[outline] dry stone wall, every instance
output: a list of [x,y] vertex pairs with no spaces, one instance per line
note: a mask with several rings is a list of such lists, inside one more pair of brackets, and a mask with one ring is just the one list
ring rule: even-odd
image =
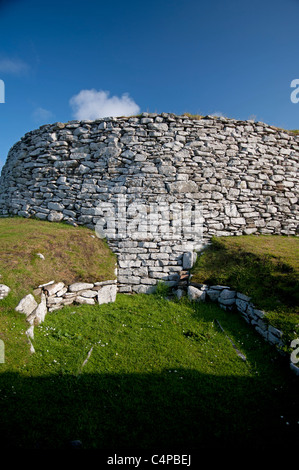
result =
[[10,149],[0,180],[0,217],[15,215],[36,218],[104,228],[108,243],[118,256],[118,292],[151,292],[159,279],[171,285],[177,284],[194,262],[194,251],[203,247],[213,235],[270,234],[296,235],[298,230],[298,170],[299,136],[259,122],[235,120],[208,116],[199,120],[165,113],[159,115],[145,113],[139,116],[128,118],[110,118],[93,121],[74,121],[46,125],[28,133]]

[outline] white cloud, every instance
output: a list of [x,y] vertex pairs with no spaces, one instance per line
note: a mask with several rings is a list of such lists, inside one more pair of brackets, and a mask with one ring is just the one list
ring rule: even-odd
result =
[[215,111],[215,112],[211,114],[211,116],[216,117],[225,117],[223,113],[219,111]]
[[109,97],[109,92],[101,90],[90,89],[92,90],[81,90],[78,94],[73,96],[70,100],[70,104],[73,110],[74,117],[79,120],[92,120],[105,117],[130,116],[139,113],[140,109],[138,105],[131,99],[127,93],[124,94],[120,97],[115,96]]
[[33,113],[33,117],[36,122],[39,122],[48,123],[54,116],[52,112],[44,108],[40,107],[39,107],[35,109]]
[[15,75],[19,75],[27,72],[30,68],[28,64],[22,60],[21,59],[5,58],[0,58],[0,73],[6,73]]

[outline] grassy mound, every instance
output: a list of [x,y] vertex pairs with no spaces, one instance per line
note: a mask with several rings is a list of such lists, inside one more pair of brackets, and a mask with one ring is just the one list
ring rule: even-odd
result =
[[[93,282],[115,278],[114,273],[116,258],[103,240],[98,239],[93,231],[84,227],[74,227],[66,224],[41,221],[15,217],[17,218],[0,218],[0,282],[6,284],[13,290],[17,290],[22,294],[27,293],[41,284],[52,280],[64,282],[68,284],[79,281],[88,281]],[[40,258],[41,253],[45,259]]]
[[226,285],[242,293],[250,296],[256,307],[265,310],[272,324],[280,328],[291,337],[299,337],[299,237],[274,236],[262,235],[258,236],[250,235],[246,236],[213,238],[211,244],[198,258],[193,271],[193,281],[201,283]]

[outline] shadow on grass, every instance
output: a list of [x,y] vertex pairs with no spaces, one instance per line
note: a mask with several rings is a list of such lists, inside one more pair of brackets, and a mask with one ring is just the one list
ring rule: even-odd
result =
[[3,373],[0,377],[1,396],[0,401],[1,422],[0,427],[0,448],[63,449],[68,448],[72,440],[80,439],[83,449],[119,450],[132,449],[163,451],[171,449],[177,452],[214,448],[249,448],[261,449],[269,447],[288,448],[298,442],[299,420],[298,400],[294,399],[299,385],[287,375],[288,386],[282,389],[275,389],[272,383],[266,383],[260,378],[214,376],[191,370],[181,369],[174,371],[165,370],[160,374],[83,374],[79,376],[66,375],[30,378],[12,373]]

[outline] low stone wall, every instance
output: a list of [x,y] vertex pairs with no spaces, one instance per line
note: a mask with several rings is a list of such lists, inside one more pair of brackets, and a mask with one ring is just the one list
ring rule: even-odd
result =
[[94,283],[78,282],[70,285],[66,285],[62,282],[56,282],[52,281],[46,284],[41,285],[33,291],[35,296],[40,296],[40,304],[31,293],[22,298],[15,309],[18,312],[26,315],[26,320],[30,325],[26,332],[30,347],[31,353],[35,352],[32,342],[34,338],[34,328],[43,322],[48,312],[52,312],[68,305],[75,304],[80,304],[99,305],[114,302],[116,298],[117,290],[117,280],[109,280]]
[[39,287],[35,292],[37,294],[45,294],[47,308],[49,312],[56,310],[64,306],[74,304],[72,303],[93,305],[114,302],[116,297],[117,289],[117,280],[108,280],[106,281],[92,283],[78,282],[67,286],[62,282],[47,284]]

